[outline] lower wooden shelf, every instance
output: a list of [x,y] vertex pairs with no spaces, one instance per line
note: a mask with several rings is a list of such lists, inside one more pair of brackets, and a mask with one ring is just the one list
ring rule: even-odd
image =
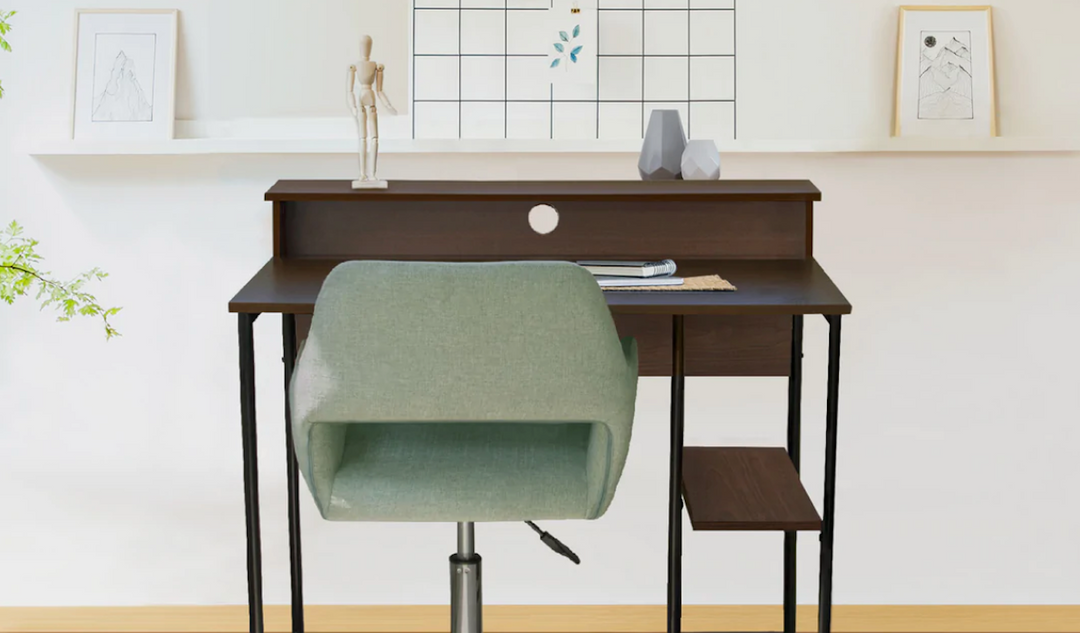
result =
[[821,529],[821,520],[784,448],[696,447],[685,447],[683,455],[682,484],[684,498],[694,530],[727,531],[816,531]]

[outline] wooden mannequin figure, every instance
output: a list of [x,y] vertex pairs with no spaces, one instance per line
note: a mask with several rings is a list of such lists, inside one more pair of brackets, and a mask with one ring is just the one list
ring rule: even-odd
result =
[[[398,114],[383,91],[384,65],[371,60],[373,41],[370,36],[364,35],[361,39],[362,60],[349,67],[348,80],[348,102],[357,124],[360,144],[360,179],[352,183],[352,189],[387,188],[388,183],[377,178],[379,144],[377,98],[391,115]],[[369,175],[369,139],[372,143],[371,160],[372,167]]]

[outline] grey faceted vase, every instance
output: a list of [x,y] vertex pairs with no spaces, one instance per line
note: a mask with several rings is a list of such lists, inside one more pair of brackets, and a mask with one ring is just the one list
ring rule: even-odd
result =
[[644,141],[639,162],[639,173],[644,181],[681,179],[682,157],[687,144],[687,140],[678,110],[653,110]]
[[689,142],[684,152],[681,163],[682,176],[686,180],[718,180],[720,176],[720,155],[714,140],[695,140]]

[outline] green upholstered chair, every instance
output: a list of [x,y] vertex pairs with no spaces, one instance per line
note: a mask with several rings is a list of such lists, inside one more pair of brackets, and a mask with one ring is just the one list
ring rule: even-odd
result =
[[340,521],[457,522],[459,551],[451,559],[453,631],[461,633],[480,631],[480,559],[473,548],[473,522],[600,518],[610,506],[628,454],[637,385],[637,351],[633,339],[620,340],[601,290],[586,269],[564,262],[440,263],[362,261],[345,263],[332,270],[318,297],[309,335],[300,351],[290,387],[292,421],[299,468],[324,518]]

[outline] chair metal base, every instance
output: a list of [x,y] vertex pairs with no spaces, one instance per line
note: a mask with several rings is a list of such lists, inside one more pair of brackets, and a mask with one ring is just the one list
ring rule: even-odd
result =
[[458,552],[450,557],[451,593],[451,633],[482,633],[481,558],[474,550],[474,523],[458,523]]

